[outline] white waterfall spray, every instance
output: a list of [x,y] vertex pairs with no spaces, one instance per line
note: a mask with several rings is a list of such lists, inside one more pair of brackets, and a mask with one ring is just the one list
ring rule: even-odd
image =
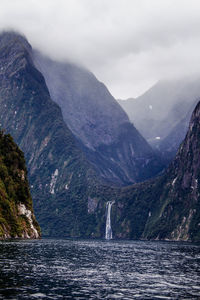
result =
[[112,203],[113,205],[114,201],[108,201],[106,205],[107,214],[106,221],[106,226],[105,239],[109,240],[112,239],[112,235],[111,220],[111,213]]

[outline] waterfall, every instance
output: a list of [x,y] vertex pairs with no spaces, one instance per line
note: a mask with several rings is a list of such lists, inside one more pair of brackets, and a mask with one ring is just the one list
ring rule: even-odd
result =
[[112,235],[111,220],[111,211],[112,203],[113,205],[114,201],[108,201],[106,205],[107,213],[106,222],[106,226],[105,239],[109,240],[112,239]]

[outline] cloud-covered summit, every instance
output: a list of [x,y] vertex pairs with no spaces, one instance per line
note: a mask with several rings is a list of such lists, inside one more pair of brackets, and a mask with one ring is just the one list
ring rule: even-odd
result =
[[64,60],[72,60],[82,64],[93,71],[101,81],[105,83],[116,98],[124,98],[140,94],[157,80],[174,76],[194,75],[199,72],[200,48],[200,2],[196,0],[150,0],[94,0],[14,0],[1,0],[0,7],[0,29],[13,29],[18,30],[26,35],[32,45],[55,59]]

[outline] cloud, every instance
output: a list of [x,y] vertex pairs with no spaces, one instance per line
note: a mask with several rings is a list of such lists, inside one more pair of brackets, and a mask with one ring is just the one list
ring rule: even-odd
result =
[[105,83],[116,98],[134,97],[143,92],[156,81],[162,78],[170,78],[174,76],[192,75],[200,72],[199,62],[200,56],[200,2],[196,0],[109,0],[0,0],[0,29],[14,28],[25,34],[32,45],[55,59],[62,60],[71,60],[84,65],[92,71],[101,81]]

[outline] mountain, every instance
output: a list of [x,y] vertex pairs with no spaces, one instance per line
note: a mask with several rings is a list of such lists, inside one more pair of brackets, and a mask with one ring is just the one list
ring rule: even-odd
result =
[[64,121],[75,136],[80,148],[81,148],[90,162],[94,167],[96,171],[106,182],[110,182],[116,184],[128,184],[144,180],[153,176],[160,172],[163,167],[161,162],[141,135],[130,122],[127,115],[109,92],[103,83],[99,82],[93,74],[84,68],[68,62],[63,63],[54,61],[42,55],[36,50],[33,56],[35,66],[43,75],[52,99],[55,102],[59,105],[62,111]]
[[152,219],[146,225],[146,229],[143,235],[149,238],[164,238],[180,240],[200,240],[200,226],[199,222],[200,218],[200,188],[199,184],[200,176],[200,162],[199,158],[200,150],[200,142],[199,138],[200,132],[200,101],[193,112],[186,137],[181,145],[177,154],[174,160],[169,167],[164,177],[163,190],[158,200],[156,209],[152,215]]
[[200,179],[199,164],[200,104],[198,104],[192,116],[188,132],[175,158],[166,171],[158,177],[144,182],[125,187],[118,188],[107,185],[97,174],[93,165],[88,161],[86,152],[82,150],[81,143],[68,127],[63,118],[61,108],[52,100],[43,75],[35,66],[32,57],[32,49],[25,38],[15,33],[1,33],[0,40],[0,123],[2,128],[11,133],[25,154],[35,212],[44,236],[80,237],[101,238],[105,236],[105,232],[108,202],[112,201],[111,216],[111,222],[114,238],[187,240],[200,241],[199,219],[200,215],[199,199],[200,189],[198,183]]
[[116,193],[114,188],[105,185],[95,171],[93,167],[88,161],[77,140],[64,121],[60,107],[51,99],[44,77],[37,69],[34,64],[32,58],[32,49],[25,37],[14,32],[5,32],[0,35],[0,126],[7,132],[11,134],[24,153],[27,165],[29,179],[35,214],[42,230],[43,236],[58,236],[67,237],[71,236],[92,237],[100,237],[104,235],[104,223],[106,204],[107,201],[115,197]]
[[162,156],[166,158],[170,161],[174,158],[177,151],[180,145],[184,139],[188,130],[189,124],[193,109],[194,109],[194,104],[199,101],[195,101],[185,115],[181,120],[177,120],[174,127],[172,128],[170,132],[164,139],[160,141],[160,143],[157,147],[159,150]]
[[6,134],[2,131],[0,131],[0,239],[11,238],[40,238],[40,229],[38,224],[33,213],[32,201],[30,193],[29,188],[27,177],[27,172],[25,164],[24,156],[22,152],[14,142],[11,136]]
[[[158,82],[144,94],[135,99],[129,99],[124,101],[120,100],[119,103],[127,113],[130,119],[141,133],[153,147],[159,148],[163,141],[179,123],[189,112],[191,113],[198,101],[200,94],[200,84],[199,86],[200,78],[198,77],[191,78],[186,78],[182,79],[164,80]],[[179,131],[180,135],[177,133],[176,135],[179,141],[183,140],[187,131],[188,126],[191,115],[186,116],[187,124],[186,129],[183,134]],[[176,145],[176,149],[172,149],[177,151],[179,145]]]
[[52,101],[44,79],[42,75],[35,67],[32,60],[32,51],[31,47],[25,38],[18,34],[11,32],[1,33],[0,40],[0,45],[1,49],[0,56],[0,126],[12,135],[24,153],[27,164],[29,177],[35,212],[40,225],[42,229],[43,235],[60,235],[65,236],[76,235],[80,235],[82,231],[87,232],[86,227],[89,222],[84,219],[88,219],[87,209],[89,188],[95,186],[95,173],[86,160],[83,154],[77,146],[73,135],[66,125],[63,120],[61,111],[57,104]]
[[163,175],[150,181],[125,188],[121,190],[118,196],[115,210],[118,211],[117,216],[113,212],[112,219],[114,234],[117,237],[123,237],[135,239],[174,240],[195,241],[200,241],[200,184],[200,142],[199,138],[200,134],[200,101],[196,107],[192,115],[187,134],[177,153],[175,158]]
[[[44,78],[41,72],[34,66],[32,49],[25,37],[14,32],[5,32],[0,35],[0,111],[0,126],[12,135],[24,153],[27,164],[29,177],[35,212],[44,236],[93,236],[100,237],[104,232],[104,223],[106,203],[110,199],[115,198],[116,192],[114,188],[105,185],[90,162],[87,158],[87,152],[83,150],[81,144],[68,127],[64,120],[60,107],[52,100]],[[149,146],[129,122],[121,124],[121,132],[113,147],[117,148],[120,143],[125,147],[124,152],[131,152],[132,156],[127,164],[134,165],[135,178],[147,177],[160,168],[154,154]],[[128,135],[129,131],[139,144],[131,141]],[[115,149],[112,150],[117,156],[112,159],[123,156],[123,152],[116,154]],[[120,109],[120,114],[127,120],[126,115]],[[142,144],[145,148],[139,153]],[[126,139],[130,144],[126,148]],[[130,174],[125,174],[128,179]]]

